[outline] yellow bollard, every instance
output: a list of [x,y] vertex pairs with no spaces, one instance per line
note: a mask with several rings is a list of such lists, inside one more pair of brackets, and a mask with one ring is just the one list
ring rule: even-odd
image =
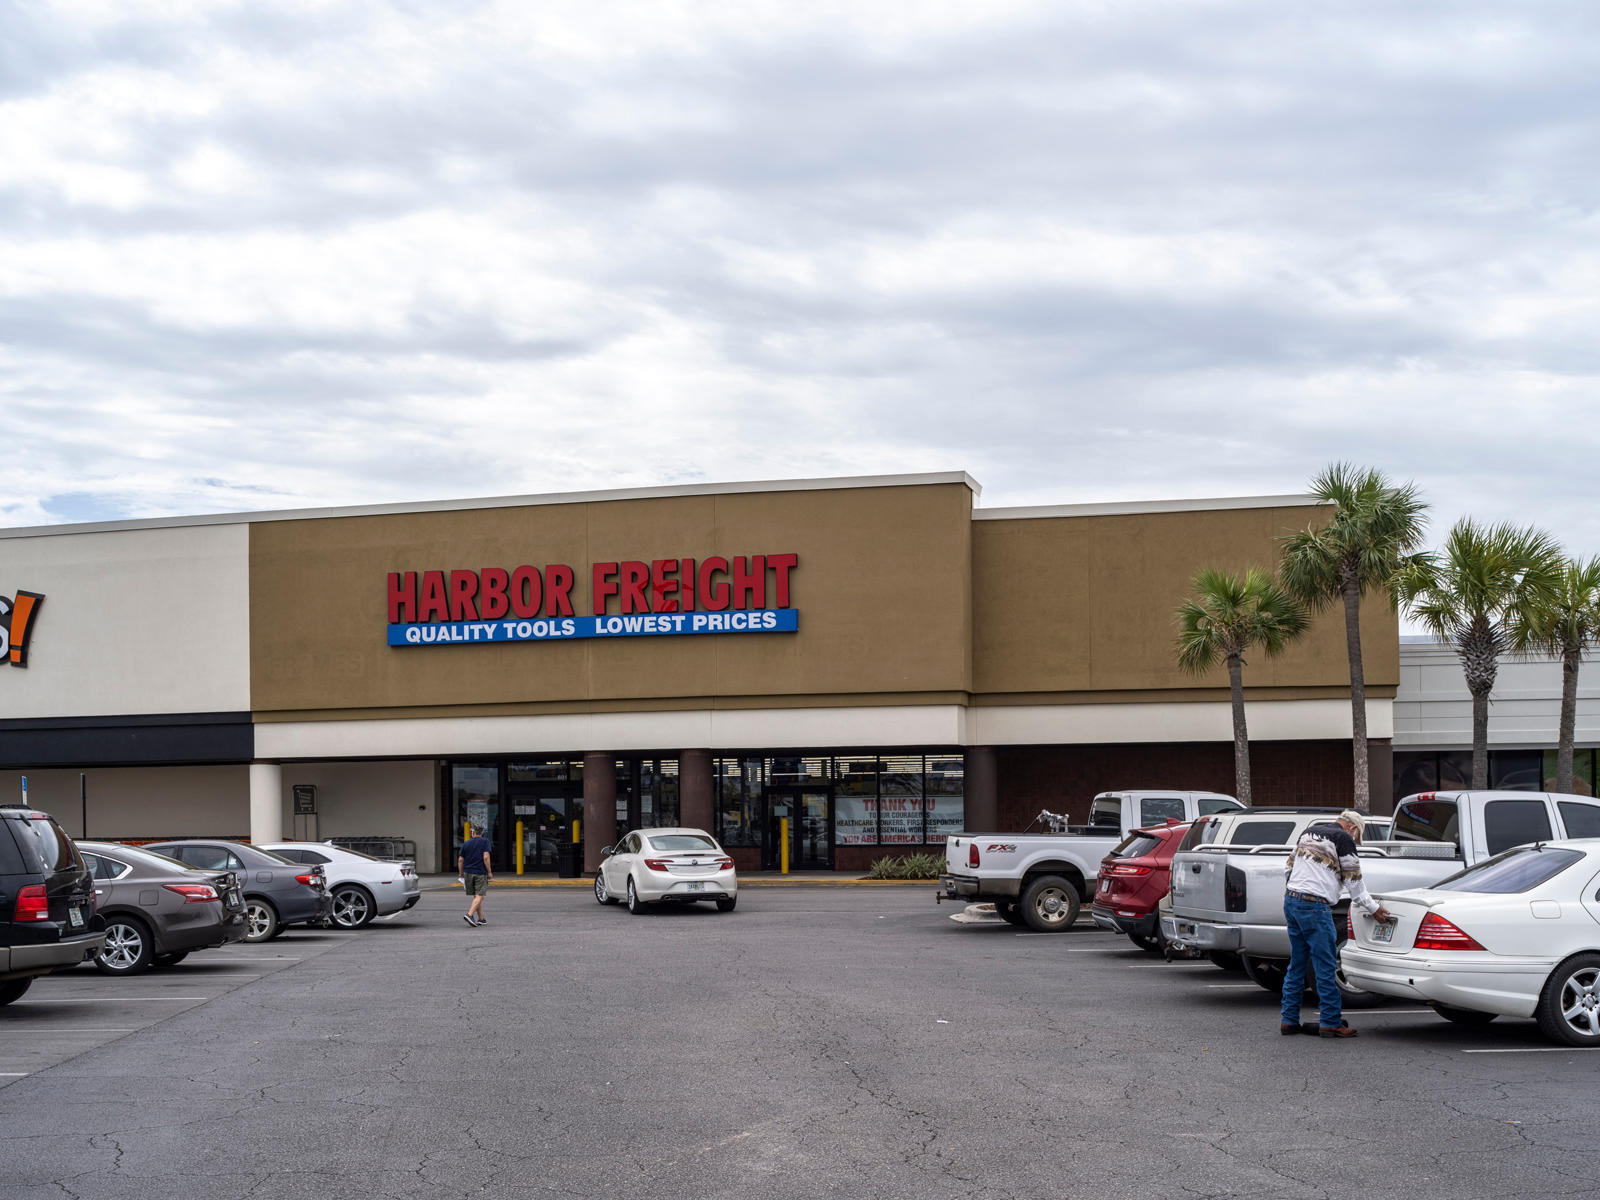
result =
[[780,819],[780,853],[781,873],[787,875],[789,871],[790,852],[789,847],[789,818],[784,817]]
[[519,820],[516,824],[516,875],[521,876],[524,872],[524,822]]
[[464,819],[462,830],[462,840],[464,842],[470,839],[470,823]]
[[580,841],[580,831],[581,821],[575,818],[572,823],[573,839],[573,844],[578,844]]

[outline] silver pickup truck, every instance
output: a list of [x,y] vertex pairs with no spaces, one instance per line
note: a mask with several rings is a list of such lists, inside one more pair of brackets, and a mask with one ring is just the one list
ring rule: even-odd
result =
[[1193,820],[1200,815],[1243,808],[1235,798],[1216,793],[1168,790],[1102,792],[1092,799],[1087,826],[1068,825],[1065,817],[1045,811],[1034,821],[1050,828],[1050,833],[964,833],[947,838],[945,874],[941,876],[939,899],[992,901],[1004,919],[1043,933],[1069,929],[1094,892],[1101,861],[1135,829]]
[[[1562,836],[1581,836],[1600,827],[1600,802],[1581,797],[1518,791],[1420,793],[1405,799],[1396,809],[1389,841],[1364,841],[1360,851],[1364,884],[1373,895],[1429,885],[1513,846]],[[1179,847],[1171,867],[1171,911],[1162,920],[1163,935],[1177,948],[1203,950],[1215,958],[1236,953],[1250,978],[1267,990],[1280,990],[1290,948],[1282,912],[1286,862],[1292,842],[1307,822],[1281,845],[1236,846],[1220,844]],[[1379,998],[1341,983],[1349,1006],[1373,1003]],[[1343,937],[1348,901],[1335,909],[1336,926]]]

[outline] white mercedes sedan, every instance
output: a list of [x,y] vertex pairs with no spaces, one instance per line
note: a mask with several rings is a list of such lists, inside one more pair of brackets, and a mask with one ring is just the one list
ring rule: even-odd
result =
[[1551,1039],[1578,1047],[1600,1046],[1600,838],[1544,842],[1516,847],[1428,887],[1377,897],[1395,918],[1385,924],[1357,911],[1349,918],[1351,935],[1341,954],[1342,971],[1353,986],[1388,995],[1429,1002],[1442,1017],[1463,1025],[1483,1025],[1501,1015],[1536,1019],[1542,1032]]
[[625,901],[630,912],[638,914],[650,903],[714,901],[719,911],[728,912],[736,908],[738,884],[735,864],[713,837],[702,830],[686,828],[643,828],[627,834],[615,846],[603,848],[594,886],[596,899],[603,905]]
[[412,908],[420,900],[420,883],[413,860],[385,860],[327,843],[288,842],[267,844],[258,847],[298,863],[323,865],[332,904],[331,918],[339,928],[362,929],[376,917],[387,917]]

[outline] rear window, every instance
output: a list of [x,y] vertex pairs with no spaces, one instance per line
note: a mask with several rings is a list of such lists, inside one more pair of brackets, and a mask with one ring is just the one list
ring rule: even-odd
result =
[[1154,797],[1144,798],[1140,803],[1142,824],[1151,825],[1159,824],[1171,819],[1182,821],[1185,815],[1183,798],[1175,797]]
[[1393,841],[1459,842],[1457,804],[1452,800],[1417,800],[1405,803],[1395,814],[1392,831]]
[[1220,822],[1213,818],[1202,817],[1196,820],[1190,827],[1179,846],[1178,852],[1184,852],[1215,841],[1220,831]]
[[1290,820],[1243,820],[1238,822],[1228,840],[1228,844],[1239,846],[1286,845],[1291,839],[1295,823]]
[[1099,796],[1094,799],[1091,806],[1089,822],[1090,826],[1103,827],[1108,826],[1121,828],[1121,798],[1114,796]]
[[1485,839],[1488,852],[1495,854],[1513,847],[1550,839],[1551,825],[1547,806],[1543,800],[1496,800],[1485,804]]
[[1558,802],[1558,807],[1569,838],[1600,838],[1600,806],[1567,801]]
[[22,853],[25,871],[47,874],[84,865],[70,838],[46,814],[30,814],[29,816],[7,822]]
[[665,852],[676,851],[715,851],[716,847],[710,838],[703,835],[679,834],[650,837],[648,840],[652,849]]
[[1435,885],[1435,890],[1488,894],[1514,894],[1528,891],[1546,882],[1585,857],[1582,852],[1563,848],[1521,846],[1451,876]]
[[1111,853],[1111,857],[1120,858],[1134,858],[1147,856],[1152,853],[1161,845],[1162,839],[1159,835],[1135,832],[1124,839]]

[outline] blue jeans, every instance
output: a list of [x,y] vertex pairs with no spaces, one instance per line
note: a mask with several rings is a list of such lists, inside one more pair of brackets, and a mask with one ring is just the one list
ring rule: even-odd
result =
[[1337,954],[1337,935],[1331,910],[1327,904],[1286,895],[1284,903],[1284,912],[1291,948],[1291,958],[1284,977],[1282,1000],[1282,1023],[1300,1024],[1307,962],[1308,958],[1313,969],[1320,1006],[1320,1025],[1324,1028],[1336,1028],[1342,1024],[1342,997],[1336,981]]

